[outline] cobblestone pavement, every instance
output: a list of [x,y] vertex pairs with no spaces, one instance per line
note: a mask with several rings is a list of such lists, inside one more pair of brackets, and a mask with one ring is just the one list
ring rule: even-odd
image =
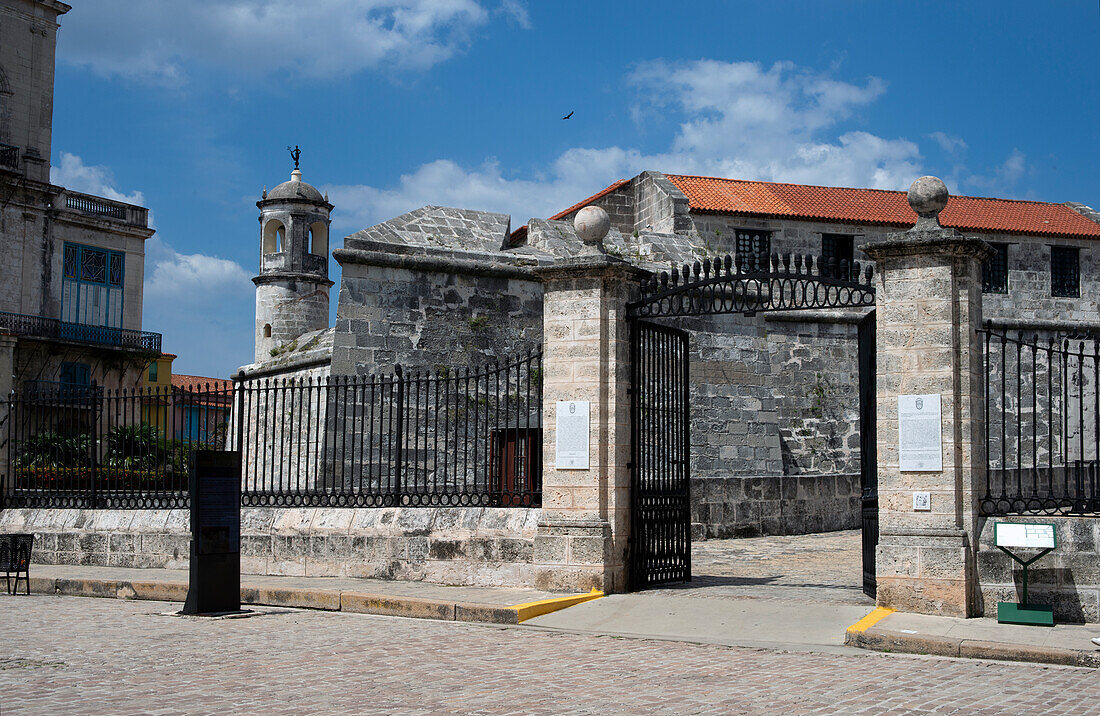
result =
[[279,714],[472,713],[476,714],[733,713],[766,714],[934,713],[943,714],[1100,714],[1100,676],[1093,670],[871,654],[813,654],[611,638],[337,613],[280,610],[253,618],[209,621],[160,615],[179,606],[162,603],[47,596],[0,597],[0,706],[5,714]]
[[862,566],[861,533],[858,529],[807,535],[711,540],[692,543],[692,581],[685,585],[675,585],[664,591],[693,596],[706,597],[773,599],[872,605],[873,601],[862,594]]

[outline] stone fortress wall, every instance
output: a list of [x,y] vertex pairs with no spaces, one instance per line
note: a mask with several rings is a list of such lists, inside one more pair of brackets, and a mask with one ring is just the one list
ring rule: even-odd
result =
[[[859,527],[860,479],[856,329],[865,309],[683,319],[677,323],[692,333],[691,419],[692,423],[693,530],[696,538],[801,533]],[[331,354],[331,375],[390,375],[398,364],[410,370],[434,371],[478,367],[538,348],[542,339],[542,288],[532,269],[566,255],[576,238],[570,212],[551,220],[534,220],[513,238],[507,215],[428,206],[351,235],[334,254],[343,269]],[[612,228],[606,240],[608,253],[656,271],[734,252],[737,228],[769,231],[772,252],[820,255],[822,232],[854,235],[855,261],[871,263],[858,247],[885,238],[893,227],[690,213],[686,197],[662,174],[648,171],[589,202],[608,210]],[[986,294],[986,316],[998,325],[1041,322],[1051,334],[1096,325],[1100,275],[1095,270],[1090,242],[990,234],[983,239],[1009,243],[1009,294]],[[1049,297],[1049,246],[1053,243],[1081,248],[1081,299]]]
[[[681,320],[677,325],[692,331],[692,433],[693,522],[696,536],[719,536],[796,533],[859,527],[860,480],[856,326],[866,309],[832,311],[797,311],[759,316]],[[762,230],[770,233],[772,253],[821,255],[823,233],[853,235],[854,261],[874,266],[859,247],[883,239],[897,227],[690,212],[687,197],[661,173],[645,172],[588,202],[606,209],[623,242],[608,251],[659,270],[734,252],[737,229]],[[984,317],[997,328],[1027,327],[1042,340],[1085,331],[1100,331],[1100,269],[1094,240],[967,232],[990,242],[1008,244],[1008,293],[983,293]],[[1077,247],[1080,252],[1080,298],[1050,296],[1050,246]],[[1089,207],[1074,204],[1074,209],[1090,217]],[[575,209],[556,218],[568,222],[575,214]],[[778,438],[779,461],[772,455]]]

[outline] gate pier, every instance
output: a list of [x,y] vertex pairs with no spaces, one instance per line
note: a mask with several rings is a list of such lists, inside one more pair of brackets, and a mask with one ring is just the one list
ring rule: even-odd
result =
[[[544,284],[543,467],[542,514],[534,542],[535,584],[538,589],[623,591],[626,587],[626,552],[629,533],[630,497],[629,339],[624,307],[647,272],[601,252],[599,244],[602,234],[591,240],[582,234],[587,244],[580,255],[535,271]],[[556,412],[558,401],[589,401],[589,469],[564,469],[556,466]]]
[[[977,330],[981,325],[981,262],[993,252],[987,243],[941,227],[937,217],[948,201],[947,189],[939,179],[924,176],[911,186],[908,200],[921,219],[911,231],[891,234],[887,240],[862,247],[877,266],[877,420],[879,531],[877,554],[877,604],[905,611],[964,617],[982,614],[976,560],[980,528],[977,500],[986,465],[983,431],[982,350]],[[899,395],[940,396],[942,466],[901,464],[899,445]],[[921,493],[928,493],[930,500],[926,507]]]

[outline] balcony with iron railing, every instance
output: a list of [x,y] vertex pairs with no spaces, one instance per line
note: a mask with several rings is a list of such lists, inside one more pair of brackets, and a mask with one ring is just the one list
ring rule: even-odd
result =
[[126,224],[143,228],[148,228],[148,208],[77,192],[65,189],[60,196],[58,204],[62,209],[97,218],[122,222]]
[[19,152],[19,148],[15,146],[2,143],[0,143],[0,167],[15,170],[20,170]]
[[0,312],[0,330],[17,335],[120,348],[160,354],[161,350],[162,335],[158,333],[94,325],[69,323],[43,317],[12,313]]

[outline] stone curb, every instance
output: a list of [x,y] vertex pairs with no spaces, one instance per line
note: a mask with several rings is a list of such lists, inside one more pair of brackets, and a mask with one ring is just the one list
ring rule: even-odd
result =
[[[518,624],[521,620],[521,605],[511,606],[458,602],[401,596],[369,594],[360,592],[301,588],[282,588],[241,584],[241,604],[297,608],[455,621],[501,624]],[[181,602],[185,601],[188,587],[186,583],[172,582],[30,577],[30,592],[36,594]]]
[[1100,668],[1100,652],[1084,650],[1016,644],[1002,642],[911,634],[873,627],[863,631],[851,629],[846,631],[845,645],[882,652],[890,652],[1037,663],[1092,668]]

